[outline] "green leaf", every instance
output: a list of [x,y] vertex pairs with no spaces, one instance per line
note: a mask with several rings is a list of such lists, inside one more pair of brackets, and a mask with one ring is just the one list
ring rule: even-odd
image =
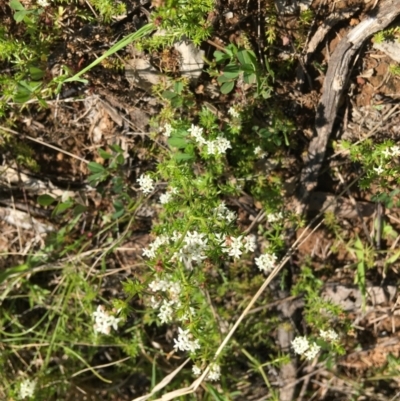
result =
[[9,4],[11,9],[17,11],[25,10],[24,6],[17,0],[11,0]]
[[168,146],[179,148],[184,148],[187,146],[187,142],[185,138],[176,136],[174,136],[169,138],[168,137],[167,143],[170,145]]
[[254,69],[253,65],[249,64],[243,64],[241,67],[241,69],[244,73],[253,74],[255,73],[255,69]]
[[252,51],[246,50],[239,50],[241,51],[237,52],[237,57],[239,61],[242,65],[249,64],[253,66],[253,69],[257,64],[257,63],[255,55]]
[[96,162],[89,162],[88,165],[89,170],[93,173],[102,173],[106,171],[106,169],[100,164]]
[[45,74],[44,71],[39,68],[32,66],[29,68],[30,74],[32,79],[36,81],[42,79]]
[[38,204],[42,206],[48,206],[55,202],[57,200],[51,196],[47,194],[43,194],[45,195],[40,195],[37,200]]
[[99,149],[98,151],[100,156],[101,157],[106,160],[110,159],[113,156],[104,150],[100,148]]
[[0,273],[0,284],[4,282],[6,280],[11,276],[13,275],[22,273],[30,269],[28,264],[24,264],[17,266],[9,268],[8,268],[4,271]]
[[74,217],[78,216],[82,214],[87,211],[87,207],[86,206],[81,204],[78,204],[74,207],[73,212]]
[[234,56],[236,54],[238,50],[236,46],[232,43],[230,45],[226,46],[225,51],[228,55],[230,58]]
[[58,215],[62,213],[67,210],[73,206],[73,202],[71,201],[67,201],[62,203],[61,203],[56,206],[53,213],[56,215]]
[[23,10],[24,11],[19,11],[15,12],[14,17],[15,21],[18,23],[24,20],[24,19],[29,13],[29,11]]
[[247,84],[254,84],[256,81],[256,75],[253,73],[244,73],[243,77],[243,81]]
[[171,106],[174,108],[178,108],[182,106],[183,104],[183,98],[178,96],[174,98],[171,101]]
[[124,205],[121,201],[117,200],[113,204],[115,211],[112,216],[113,219],[117,219],[123,215],[125,211]]
[[193,159],[193,155],[192,155],[185,153],[178,153],[174,155],[174,159],[177,161],[185,161]]
[[[106,58],[120,50],[128,45],[134,41],[142,38],[145,36],[150,35],[156,28],[153,23],[149,23],[142,27],[137,31],[125,37],[118,42],[114,45],[102,55],[89,65],[76,74],[70,78],[67,79],[63,82],[71,82],[78,81],[79,77],[100,63]],[[82,82],[88,80],[79,80]]]
[[232,80],[232,79],[225,76],[226,75],[222,75],[217,78],[218,83],[222,84],[226,82],[231,82]]
[[96,173],[89,176],[87,179],[89,183],[89,184],[94,186],[98,184],[99,182],[104,181],[107,176],[108,175],[103,172],[99,172],[101,173]]
[[165,90],[162,94],[162,97],[166,99],[170,100],[176,97],[178,95],[174,92],[169,90]]
[[122,154],[124,153],[124,151],[119,145],[115,144],[114,145],[110,145],[110,147],[114,152]]
[[234,79],[238,77],[240,73],[240,69],[238,65],[234,64],[229,64],[224,68],[223,73],[223,75],[227,77],[227,78]]
[[177,82],[175,82],[174,87],[174,92],[178,94],[181,94],[182,91],[184,86],[183,83],[184,82],[179,81]]
[[223,61],[230,59],[230,57],[227,53],[219,51],[215,51],[213,55],[216,60],[217,63]]
[[14,98],[13,98],[16,103],[23,103],[27,102],[30,98],[31,94],[31,92],[26,90],[25,88],[21,88],[19,87],[16,94],[14,96]]
[[230,93],[233,89],[235,84],[232,80],[231,82],[227,82],[222,85],[220,89],[222,94],[226,94]]

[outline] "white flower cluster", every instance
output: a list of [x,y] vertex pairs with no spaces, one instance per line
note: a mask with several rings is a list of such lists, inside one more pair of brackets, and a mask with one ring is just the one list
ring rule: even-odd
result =
[[147,194],[151,193],[154,189],[154,182],[152,178],[150,176],[142,174],[137,180],[137,182],[139,183],[140,189],[144,192],[142,193]]
[[178,330],[178,338],[174,340],[174,348],[177,350],[184,351],[188,351],[193,353],[198,349],[200,349],[200,344],[198,340],[196,339],[193,340],[193,336],[190,332],[189,329],[185,330],[179,327]]
[[222,220],[226,220],[229,223],[233,222],[236,218],[236,214],[228,209],[223,201],[217,206],[219,207],[214,208],[214,212],[217,217]]
[[[400,156],[400,146],[396,145],[383,149],[382,154],[385,159],[390,158],[396,157]],[[385,170],[382,166],[382,165],[377,166],[379,167],[373,167],[373,170],[379,175],[381,175]]]
[[[213,381],[218,381],[220,378],[221,374],[221,370],[219,365],[215,363],[214,363],[210,366],[210,370],[207,376],[206,375],[206,380]],[[193,374],[196,376],[200,376],[202,372],[202,371],[197,365],[193,365],[192,370]]]
[[162,204],[166,204],[170,202],[173,196],[174,195],[178,193],[178,191],[176,188],[172,187],[166,193],[161,195],[160,198],[160,203]]
[[267,154],[264,152],[263,151],[261,147],[260,146],[256,146],[254,150],[254,154],[259,157],[262,158],[266,157]]
[[169,243],[169,237],[165,235],[159,235],[150,245],[149,243],[149,247],[144,249],[142,255],[151,258],[155,258],[156,256],[156,252],[160,246],[164,245]]
[[268,272],[274,268],[277,259],[276,255],[272,254],[264,254],[254,260],[257,266],[260,270],[264,272]]
[[171,124],[167,123],[168,124],[165,124],[164,128],[163,135],[168,138],[171,134],[173,130],[173,126],[172,128]]
[[[154,293],[161,292],[165,293],[163,295],[168,297],[168,299],[159,300],[153,295],[150,300],[152,308],[157,309],[159,308],[158,318],[160,319],[161,323],[168,323],[172,321],[175,310],[181,306],[181,301],[180,303],[179,297],[181,293],[181,286],[179,282],[173,281],[170,275],[168,275],[163,279],[157,278],[150,283],[148,287]],[[192,315],[194,311],[191,309]]]
[[231,148],[231,144],[229,140],[228,140],[222,136],[218,136],[216,140],[212,141],[208,141],[206,142],[207,148],[207,153],[210,155],[218,155],[225,154],[227,149]]
[[240,118],[240,113],[235,109],[237,108],[231,107],[228,110],[228,114],[232,116],[234,118]]
[[200,368],[196,365],[193,365],[192,370],[193,374],[196,376],[200,376],[202,372]]
[[396,157],[400,156],[400,147],[396,145],[389,147],[382,152],[383,156],[386,158],[392,157]]
[[92,315],[95,320],[94,328],[95,332],[97,332],[108,335],[110,332],[112,326],[114,330],[118,330],[118,324],[121,319],[108,314],[105,310],[104,306],[99,305],[96,310]]
[[200,146],[206,144],[207,141],[206,140],[203,136],[203,128],[197,126],[193,124],[192,124],[190,129],[188,131],[190,134]]
[[278,212],[280,213],[272,213],[267,216],[267,221],[270,223],[276,222],[277,221],[282,220],[283,217],[282,212]]
[[255,236],[253,235],[249,235],[245,237],[241,236],[237,237],[229,236],[224,235],[220,233],[216,233],[215,236],[217,240],[221,246],[222,251],[235,258],[240,258],[243,252],[243,251],[248,252],[254,252],[256,247]]
[[310,344],[308,340],[304,335],[303,337],[299,336],[294,339],[291,343],[295,353],[299,355],[304,355],[307,360],[311,360],[315,358],[319,352],[321,347],[316,344],[315,342],[311,344]]
[[46,0],[37,0],[37,4],[41,7],[46,7],[50,5],[50,3]]
[[320,335],[323,340],[327,341],[336,342],[339,338],[338,334],[334,331],[334,330],[330,329],[326,331],[324,330],[320,330]]
[[188,231],[185,236],[183,240],[183,244],[178,252],[174,253],[173,259],[177,259],[185,264],[187,268],[192,269],[192,262],[196,262],[199,263],[206,258],[205,252],[209,249],[207,243],[209,239],[205,238],[205,234],[198,233],[196,230],[192,232]]
[[216,140],[210,141],[206,140],[203,136],[203,128],[192,124],[188,131],[195,140],[197,144],[202,145],[207,145],[207,153],[210,155],[218,155],[226,153],[227,149],[231,148],[231,144],[229,140],[228,140],[222,136],[218,136]]
[[36,386],[36,382],[37,381],[33,380],[25,379],[27,380],[23,380],[20,384],[19,394],[19,398],[23,399],[33,397],[35,390]]
[[219,365],[214,363],[210,366],[210,370],[206,378],[206,380],[213,381],[218,381],[220,378],[221,374],[221,370]]

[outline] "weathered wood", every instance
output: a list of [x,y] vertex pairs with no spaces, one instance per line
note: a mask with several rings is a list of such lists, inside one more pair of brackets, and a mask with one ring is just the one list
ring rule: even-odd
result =
[[381,2],[378,8],[359,24],[348,33],[339,43],[331,56],[325,80],[323,86],[323,93],[318,106],[315,124],[315,134],[309,145],[308,153],[305,159],[305,164],[301,174],[299,199],[303,205],[307,202],[308,194],[317,186],[317,179],[324,159],[329,138],[331,134],[342,96],[347,88],[351,63],[355,54],[369,37],[379,31],[387,27],[400,13],[400,0],[387,0]]

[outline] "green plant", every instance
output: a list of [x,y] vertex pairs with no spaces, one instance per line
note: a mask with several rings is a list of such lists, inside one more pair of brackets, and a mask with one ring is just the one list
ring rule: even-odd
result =
[[400,28],[396,26],[396,27],[389,28],[378,32],[374,35],[374,42],[379,43],[381,43],[386,40],[397,40],[399,36],[400,30]]
[[390,64],[388,69],[390,73],[391,74],[395,76],[399,76],[400,74],[400,65],[396,64]]
[[214,11],[214,2],[211,0],[168,0],[155,2],[155,11],[152,15],[152,19],[153,23],[163,30],[163,35],[156,35],[141,42],[142,46],[153,49],[166,46],[170,46],[177,40],[185,39],[186,38],[192,40],[195,45],[198,46],[211,35],[211,23],[207,16]]
[[228,62],[229,63],[222,68],[222,75],[218,76],[218,81],[221,85],[220,91],[224,94],[230,93],[234,89],[236,81],[240,78],[242,78],[244,83],[250,85],[256,84],[256,97],[260,96],[265,99],[269,98],[271,93],[271,89],[269,85],[270,80],[273,80],[273,74],[267,62],[269,75],[263,77],[257,62],[256,56],[252,50],[242,49],[238,49],[234,44],[230,44],[222,51],[217,50],[213,53],[217,64],[224,64]]

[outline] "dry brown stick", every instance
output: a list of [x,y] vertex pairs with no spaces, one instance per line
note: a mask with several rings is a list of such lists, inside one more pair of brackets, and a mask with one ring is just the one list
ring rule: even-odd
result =
[[316,188],[318,175],[324,159],[327,145],[335,120],[342,96],[344,93],[349,76],[349,71],[352,59],[365,41],[372,35],[388,26],[400,13],[400,0],[386,0],[381,3],[377,12],[369,16],[347,34],[340,42],[332,54],[327,73],[323,87],[323,93],[317,109],[316,124],[316,134],[310,143],[303,170],[302,169],[300,184],[300,198],[303,205],[308,197],[309,192]]
[[353,10],[345,10],[331,14],[326,18],[321,26],[317,30],[307,45],[307,48],[305,54],[304,60],[304,64],[307,65],[311,56],[315,54],[316,51],[319,44],[323,41],[325,37],[332,28],[337,24],[345,19],[349,18],[357,11],[353,8]]

